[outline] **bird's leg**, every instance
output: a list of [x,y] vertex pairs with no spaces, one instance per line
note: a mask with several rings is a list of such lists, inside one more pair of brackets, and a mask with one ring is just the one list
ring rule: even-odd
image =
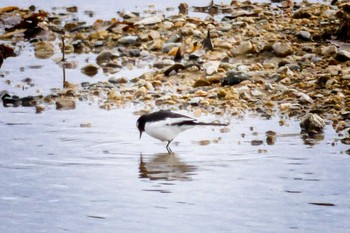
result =
[[169,146],[172,141],[173,140],[169,140],[166,146],[166,148],[169,154],[173,152],[172,151],[170,147],[171,146]]

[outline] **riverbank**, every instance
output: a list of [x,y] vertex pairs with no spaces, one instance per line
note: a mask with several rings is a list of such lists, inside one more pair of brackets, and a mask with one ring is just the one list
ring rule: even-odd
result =
[[[64,69],[76,69],[90,77],[92,81],[76,83],[72,77],[64,77],[64,88],[60,89],[54,88],[51,94],[16,97],[16,92],[10,93],[3,101],[4,106],[22,105],[36,107],[38,114],[49,105],[55,105],[57,109],[70,109],[75,107],[77,101],[85,100],[96,101],[103,109],[112,109],[131,103],[144,105],[146,110],[157,108],[185,109],[199,115],[203,113],[241,115],[248,111],[256,112],[268,118],[274,115],[285,115],[291,117],[301,117],[310,112],[316,113],[333,123],[334,128],[341,130],[349,124],[350,48],[350,44],[337,40],[337,32],[347,12],[348,4],[333,5],[320,3],[296,3],[292,6],[279,6],[267,3],[234,2],[230,5],[216,5],[201,7],[188,6],[184,4],[178,9],[166,9],[174,14],[167,16],[151,7],[139,12],[120,12],[119,17],[109,20],[99,20],[90,25],[72,18],[79,9],[75,7],[67,7],[64,13],[44,12],[33,7],[27,10],[11,7],[1,9],[0,18],[5,28],[0,37],[11,48],[17,51],[17,56],[13,61],[21,59],[20,50],[15,46],[22,41],[29,41],[37,59],[53,59]],[[131,70],[146,66],[148,71],[136,77],[119,76],[119,71],[126,68]],[[87,54],[95,54],[95,60],[89,60],[82,64],[71,58],[72,53],[76,56]],[[201,18],[190,16],[194,10],[208,13],[207,17]],[[20,84],[16,84],[19,89],[37,77],[31,77]],[[10,86],[14,84],[3,75],[1,82]],[[98,75],[103,81],[93,82]],[[62,62],[62,50],[64,45],[64,58]],[[2,92],[7,92],[5,86]]]

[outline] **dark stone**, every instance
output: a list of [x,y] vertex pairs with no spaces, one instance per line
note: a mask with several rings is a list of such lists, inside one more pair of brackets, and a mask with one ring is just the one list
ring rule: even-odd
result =
[[207,35],[207,37],[203,40],[202,44],[203,42],[203,48],[213,51],[214,49],[213,45],[211,41],[210,34],[210,30],[208,30]]
[[185,68],[185,66],[181,64],[175,64],[173,65],[164,71],[164,75],[166,76],[170,76],[170,73],[173,71],[178,72],[180,70],[184,70]]
[[9,94],[5,93],[2,97],[3,105],[4,107],[8,107],[12,106],[13,107],[17,107],[21,105],[21,101],[19,97],[17,96],[12,96],[12,98]]
[[286,66],[292,71],[301,71],[301,67],[297,64],[287,64]]
[[345,50],[340,50],[340,52],[339,50],[335,56],[335,59],[340,62],[342,62],[349,61],[350,59],[350,52]]
[[27,107],[32,107],[36,105],[36,98],[32,96],[29,96],[21,98],[22,106]]
[[293,15],[292,17],[295,19],[311,18],[312,17],[311,13],[309,13],[307,9],[303,9],[296,11]]
[[229,71],[226,78],[224,78],[220,81],[222,86],[229,85],[234,85],[238,84],[243,81],[245,80],[249,80],[250,78],[250,77],[242,72],[236,71],[230,70],[232,71]]
[[129,51],[129,55],[132,57],[139,57],[141,52],[140,51],[139,49],[130,49]]
[[306,31],[300,31],[296,33],[297,38],[301,40],[308,41],[312,40],[311,39],[311,35],[310,32]]

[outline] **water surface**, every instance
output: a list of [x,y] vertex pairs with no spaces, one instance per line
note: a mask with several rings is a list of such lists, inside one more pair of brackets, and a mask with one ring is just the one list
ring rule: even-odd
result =
[[[172,148],[176,153],[172,155],[166,154],[165,144],[146,135],[140,140],[135,124],[137,117],[132,112],[138,108],[130,107],[109,111],[99,109],[95,104],[80,103],[76,110],[64,111],[48,109],[41,114],[35,114],[33,108],[0,108],[1,116],[0,127],[2,132],[0,166],[0,209],[0,232],[181,232],[346,232],[349,228],[350,161],[349,155],[343,153],[349,148],[337,141],[338,137],[328,125],[325,137],[314,146],[306,145],[299,133],[298,122],[287,120],[286,126],[279,126],[278,119],[266,120],[251,116],[240,119],[232,118],[228,133],[221,133],[220,129],[211,127],[198,127],[180,134],[174,141]],[[274,130],[278,136],[274,145],[266,144],[266,130]],[[228,119],[202,115],[201,120]],[[252,145],[251,140],[262,140],[263,144],[256,146]]]

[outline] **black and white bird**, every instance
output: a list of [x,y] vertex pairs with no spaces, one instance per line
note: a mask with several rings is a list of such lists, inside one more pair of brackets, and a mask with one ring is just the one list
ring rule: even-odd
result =
[[190,117],[169,111],[162,110],[148,114],[143,115],[137,120],[136,125],[140,133],[140,139],[144,131],[149,135],[153,137],[162,141],[167,141],[166,149],[169,153],[173,153],[169,145],[176,136],[180,133],[186,130],[198,125],[221,126],[227,126],[227,124],[217,123],[211,123],[199,122],[195,119]]

